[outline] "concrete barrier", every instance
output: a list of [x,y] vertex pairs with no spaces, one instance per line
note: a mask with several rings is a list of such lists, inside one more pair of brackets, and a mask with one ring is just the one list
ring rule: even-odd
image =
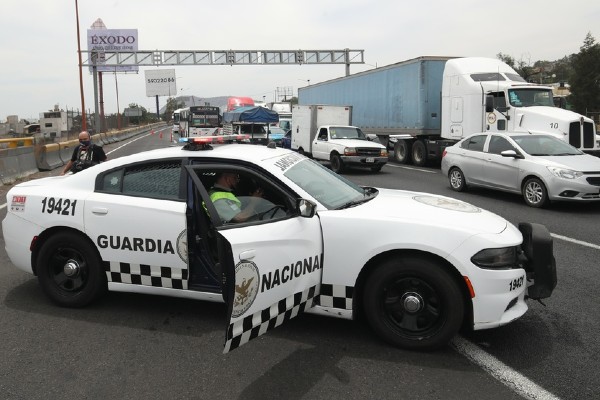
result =
[[33,147],[24,147],[15,149],[17,154],[19,173],[19,178],[22,178],[28,176],[37,172],[39,172],[36,161]]
[[75,147],[79,144],[78,140],[73,140],[71,141],[58,143],[59,147],[59,156],[64,165],[70,161]]
[[52,170],[59,167],[65,165],[60,157],[60,148],[59,144],[53,143],[55,144],[50,144],[39,146],[39,150],[36,151],[36,162],[39,170]]
[[6,149],[0,149],[0,179],[3,184],[11,183],[20,177],[18,159],[17,152],[13,149]]

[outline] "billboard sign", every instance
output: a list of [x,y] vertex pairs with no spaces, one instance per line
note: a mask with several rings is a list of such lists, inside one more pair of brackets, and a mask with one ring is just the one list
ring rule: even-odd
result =
[[[87,29],[87,35],[88,51],[98,51],[96,62],[98,72],[137,72],[140,68],[134,65],[110,66],[105,66],[105,56],[104,51],[117,52],[129,52],[138,50],[138,33],[137,29]],[[93,54],[89,53],[90,60],[92,61]],[[93,69],[90,66],[90,71]]]
[[125,108],[124,111],[124,115],[127,117],[142,117],[142,110],[139,108]]
[[148,97],[159,96],[176,96],[177,94],[175,73],[175,69],[154,69],[145,71],[146,89],[146,94]]

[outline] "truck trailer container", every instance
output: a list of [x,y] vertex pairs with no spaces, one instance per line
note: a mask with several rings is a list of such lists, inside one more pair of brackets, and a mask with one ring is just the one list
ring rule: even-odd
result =
[[499,60],[489,58],[471,57],[464,58],[427,56],[413,59],[312,85],[298,89],[298,105],[320,104],[352,106],[353,125],[358,126],[368,135],[374,135],[393,152],[394,159],[401,163],[412,163],[419,166],[425,165],[428,161],[440,161],[444,148],[473,133],[488,131],[511,132],[521,132],[535,134],[551,134],[584,151],[599,152],[599,140],[592,120],[574,112],[554,107],[552,88],[526,82],[511,67]]

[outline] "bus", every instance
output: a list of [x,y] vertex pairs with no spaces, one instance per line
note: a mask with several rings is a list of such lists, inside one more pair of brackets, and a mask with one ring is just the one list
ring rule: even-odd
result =
[[222,119],[219,107],[213,106],[193,106],[189,108],[188,123],[189,127],[187,132],[189,137],[206,136],[212,136],[221,134],[222,129]]
[[189,117],[190,109],[188,106],[187,108],[183,108],[176,110],[179,111],[179,115],[178,132],[180,137],[188,137]]
[[179,134],[179,130],[180,126],[179,125],[180,121],[180,117],[181,109],[178,109],[174,111],[172,115],[173,124],[172,131],[175,134]]

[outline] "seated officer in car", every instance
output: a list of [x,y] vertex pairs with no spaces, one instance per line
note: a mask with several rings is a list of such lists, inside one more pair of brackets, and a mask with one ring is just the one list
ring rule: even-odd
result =
[[209,192],[210,198],[214,205],[219,215],[224,222],[242,222],[246,221],[257,213],[257,207],[263,194],[262,188],[258,188],[251,193],[250,199],[246,207],[242,209],[242,203],[233,192],[236,188],[240,180],[239,175],[231,172],[224,172],[219,174],[215,183]]

